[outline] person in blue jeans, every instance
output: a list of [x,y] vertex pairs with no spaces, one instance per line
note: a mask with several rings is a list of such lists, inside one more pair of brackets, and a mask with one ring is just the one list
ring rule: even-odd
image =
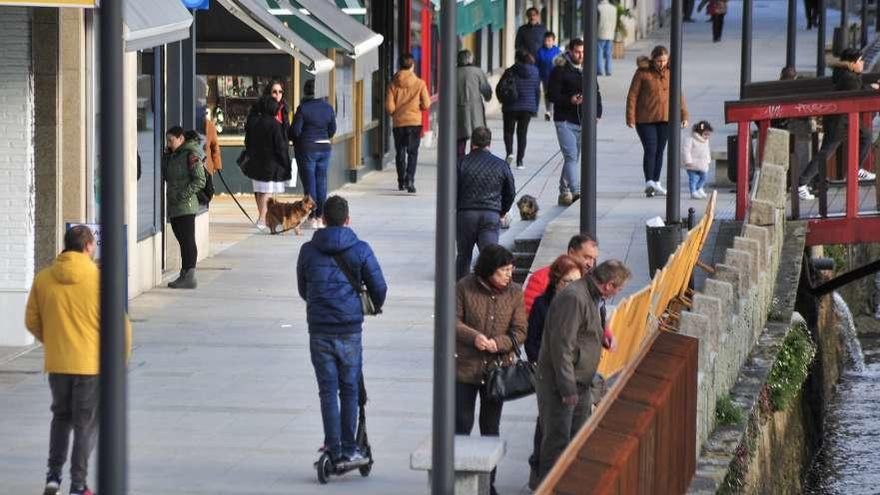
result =
[[364,316],[360,297],[341,266],[362,281],[377,308],[381,308],[385,301],[387,286],[375,254],[367,243],[359,239],[351,228],[348,203],[343,197],[331,196],[324,204],[325,228],[314,233],[312,240],[302,245],[297,262],[297,282],[299,295],[306,301],[311,358],[318,384],[324,435],[324,448],[334,463],[363,461],[363,455],[357,447],[356,432],[358,415],[359,381],[362,371],[362,335]]
[[336,117],[332,106],[322,98],[315,98],[315,87],[314,80],[309,80],[304,84],[303,99],[295,113],[290,132],[293,142],[304,193],[316,201],[316,207],[312,214],[311,227],[317,228],[322,226],[323,212],[327,194],[327,173],[331,152],[331,140],[336,131]]
[[599,17],[597,25],[597,75],[603,75],[603,68],[605,77],[611,75],[612,44],[617,32],[617,7],[608,0],[600,0],[597,6]]

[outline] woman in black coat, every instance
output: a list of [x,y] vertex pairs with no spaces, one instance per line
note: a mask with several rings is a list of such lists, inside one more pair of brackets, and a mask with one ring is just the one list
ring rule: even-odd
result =
[[266,229],[265,223],[268,199],[272,193],[284,192],[285,183],[291,179],[291,167],[288,136],[282,124],[277,118],[280,103],[271,97],[262,97],[258,102],[257,111],[249,120],[245,137],[245,145],[249,158],[244,171],[245,175],[252,179],[254,192],[259,214],[257,226],[261,231]]
[[[280,127],[285,140],[285,149],[289,146],[291,124],[289,116],[289,108],[284,98],[284,86],[282,81],[273,78],[264,88],[261,97],[251,109],[246,121],[246,135],[251,134],[251,129],[261,116],[267,114],[265,107],[265,100],[272,99],[276,104],[275,108],[271,113]],[[285,166],[288,171],[287,177],[285,181],[260,180],[250,176],[254,180],[253,187],[259,214],[259,219],[257,223],[257,228],[262,231],[266,229],[265,225],[266,205],[270,194],[284,192],[286,186],[284,182],[290,179],[290,159]],[[248,146],[248,141],[246,137],[245,143],[249,156],[254,157]]]

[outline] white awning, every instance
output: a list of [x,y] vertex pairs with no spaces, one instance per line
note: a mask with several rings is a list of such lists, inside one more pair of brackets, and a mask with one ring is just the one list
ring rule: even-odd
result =
[[[349,56],[355,59],[377,49],[382,43],[384,39],[382,35],[374,32],[329,1],[325,0],[296,0],[307,12],[295,8],[291,9],[291,13],[302,19],[336,42],[347,51]],[[310,15],[318,19],[322,25],[316,25],[308,19]]]
[[182,40],[188,38],[193,20],[192,16],[179,0],[152,0],[148,2],[140,0],[123,0],[123,37],[125,44],[125,50],[129,52],[146,49]]
[[308,67],[308,71],[316,75],[328,73],[335,67],[335,63],[318,50],[309,44],[269,12],[267,6],[255,0],[217,0],[226,10],[263,36],[270,43],[278,49],[287,53]]

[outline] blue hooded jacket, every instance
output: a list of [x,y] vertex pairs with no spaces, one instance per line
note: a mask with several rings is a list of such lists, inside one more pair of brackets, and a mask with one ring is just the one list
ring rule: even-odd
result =
[[562,53],[558,46],[555,45],[550,48],[543,46],[539,49],[536,58],[536,66],[538,67],[540,76],[545,85],[549,82],[550,74],[552,72],[554,65],[554,59]]
[[517,100],[512,103],[502,103],[502,112],[521,111],[533,113],[537,113],[539,104],[541,92],[540,87],[541,82],[539,76],[538,70],[534,64],[527,64],[515,63],[511,68],[515,75],[515,83],[517,88],[518,96]]
[[340,254],[354,276],[363,280],[374,304],[381,309],[385,301],[387,287],[379,264],[371,248],[366,242],[359,240],[354,231],[347,227],[327,227],[314,233],[312,240],[304,244],[300,251],[297,264],[297,278],[299,295],[307,302],[307,320],[310,333],[338,335],[361,332],[364,316],[359,297],[343,271],[337,266],[334,256]]

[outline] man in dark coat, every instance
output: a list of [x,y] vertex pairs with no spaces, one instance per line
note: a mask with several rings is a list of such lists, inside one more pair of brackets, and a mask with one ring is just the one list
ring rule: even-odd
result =
[[301,247],[297,264],[298,294],[307,302],[307,318],[310,337],[310,353],[318,384],[325,440],[324,447],[334,462],[363,462],[363,455],[357,447],[356,436],[362,357],[362,343],[361,336],[364,317],[360,296],[346,274],[364,283],[371,299],[377,308],[381,308],[385,301],[387,287],[379,264],[370,246],[356,235],[348,226],[350,222],[348,204],[342,197],[332,196],[325,202],[324,217],[326,228],[316,231],[312,239]]
[[619,260],[609,260],[600,264],[585,277],[572,283],[561,292],[555,296],[548,310],[538,359],[536,388],[542,433],[539,467],[539,476],[543,479],[553,466],[570,441],[590,416],[592,403],[591,388],[603,345],[604,301],[617,295],[631,276],[629,269]]
[[547,30],[540,22],[540,14],[537,8],[532,7],[526,10],[527,23],[519,27],[515,39],[515,50],[524,50],[531,54],[536,61],[538,51],[543,44],[544,38]]
[[509,166],[504,160],[492,154],[488,149],[491,142],[491,131],[485,127],[477,127],[472,134],[472,151],[459,162],[458,169],[457,224],[457,244],[456,275],[458,280],[469,273],[474,244],[481,250],[486,246],[498,243],[501,219],[511,208],[515,195],[515,182]]
[[[549,98],[554,104],[554,120],[558,140],[564,159],[560,180],[559,205],[569,206],[580,195],[580,164],[579,160],[581,141],[581,106],[583,102],[583,77],[584,41],[578,38],[569,41],[568,51],[557,58],[548,83]],[[597,85],[597,118],[602,118],[602,99]]]

